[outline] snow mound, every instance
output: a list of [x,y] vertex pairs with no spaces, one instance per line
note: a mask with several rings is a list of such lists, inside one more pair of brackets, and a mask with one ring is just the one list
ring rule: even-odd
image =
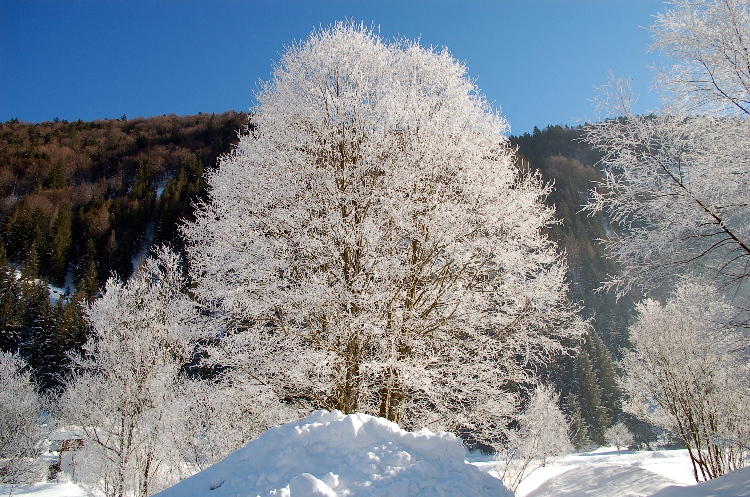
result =
[[673,480],[636,466],[625,466],[613,465],[611,466],[581,466],[567,471],[559,476],[549,479],[527,495],[527,497],[645,497],[663,488],[676,484]]
[[688,487],[668,487],[656,493],[651,497],[750,497],[750,467],[731,472],[719,478]]
[[448,497],[513,497],[498,480],[464,461],[464,451],[458,438],[450,433],[433,433],[427,430],[409,432],[384,419],[362,414],[345,415],[340,412],[316,411],[303,420],[279,426],[270,430],[215,465],[160,493],[158,497]]

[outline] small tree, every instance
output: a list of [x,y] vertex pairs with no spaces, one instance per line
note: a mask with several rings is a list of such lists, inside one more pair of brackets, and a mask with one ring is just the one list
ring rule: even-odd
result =
[[711,479],[743,466],[746,462],[750,430],[746,407],[750,404],[750,364],[746,355],[750,342],[740,330],[727,322],[734,310],[714,287],[685,279],[665,305],[650,299],[637,306],[638,317],[629,330],[633,349],[623,358],[622,367],[624,372],[623,387],[629,397],[626,410],[656,426],[676,434],[688,449],[696,481]]
[[76,372],[69,381],[61,402],[61,416],[69,423],[80,426],[87,438],[78,474],[109,497],[137,496],[144,497],[190,474],[181,454],[181,435],[172,429],[186,405],[182,400],[185,379],[181,368],[190,361],[199,340],[210,336],[208,328],[199,325],[199,317],[194,304],[184,292],[186,283],[181,272],[178,257],[170,250],[160,249],[157,257],[148,259],[142,268],[125,284],[114,278],[107,282],[103,295],[92,303],[86,314],[91,325],[91,335],[84,347],[84,354],[74,359]]
[[623,422],[617,422],[605,430],[604,435],[607,443],[616,447],[619,452],[621,447],[627,448],[633,444],[634,439],[633,435],[628,428]]
[[26,483],[37,480],[42,473],[42,466],[39,461],[40,449],[43,433],[39,420],[41,405],[39,396],[32,381],[28,366],[19,356],[0,351],[0,483]]
[[534,390],[525,410],[518,419],[518,427],[508,432],[507,446],[496,457],[498,472],[506,487],[515,492],[520,483],[535,470],[548,464],[554,459],[571,451],[572,448],[568,433],[569,427],[565,416],[559,408],[559,396],[551,387],[542,385]]

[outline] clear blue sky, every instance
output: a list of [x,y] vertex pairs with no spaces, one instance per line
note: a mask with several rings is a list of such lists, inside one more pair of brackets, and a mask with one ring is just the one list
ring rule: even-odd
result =
[[58,118],[70,120],[146,116],[249,109],[258,80],[266,78],[286,43],[305,38],[312,28],[346,18],[380,25],[384,37],[399,35],[421,39],[424,45],[447,46],[457,58],[466,63],[484,93],[509,118],[514,134],[551,124],[575,124],[594,117],[592,105],[593,86],[605,82],[609,70],[632,79],[639,96],[639,111],[658,107],[655,95],[649,91],[652,76],[648,68],[660,59],[646,51],[650,41],[646,28],[664,5],[657,0],[583,0],[389,1],[364,1],[114,0],[0,0],[0,121],[15,117],[34,122]]

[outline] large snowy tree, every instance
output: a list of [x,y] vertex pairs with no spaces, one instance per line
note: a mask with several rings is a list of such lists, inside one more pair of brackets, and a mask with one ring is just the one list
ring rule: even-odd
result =
[[[635,285],[651,291],[679,283],[666,304],[649,299],[638,306],[638,319],[629,331],[633,348],[623,360],[629,411],[678,435],[690,451],[696,479],[710,479],[745,464],[748,427],[744,406],[748,403],[747,341],[735,324],[746,320],[748,284],[750,276],[750,107],[750,3],[746,0],[673,0],[653,24],[654,48],[672,57],[673,65],[657,74],[657,87],[664,92],[664,105],[659,113],[647,116],[633,115],[626,92],[613,91],[621,117],[587,127],[587,141],[602,150],[605,179],[588,208],[605,211],[620,228],[605,244],[623,270],[604,285],[617,288],[622,294]],[[608,85],[608,89],[623,90],[623,85]]]
[[279,397],[304,409],[321,408],[372,413],[412,426],[471,430],[483,442],[495,439],[515,403],[513,388],[530,380],[531,367],[564,350],[561,339],[577,337],[583,329],[566,297],[565,263],[544,231],[553,221],[553,209],[543,204],[550,189],[537,176],[514,166],[505,120],[490,108],[461,65],[446,50],[434,51],[405,40],[389,44],[368,28],[342,23],[313,33],[307,40],[289,48],[258,95],[250,128],[233,151],[208,176],[209,200],[198,208],[195,222],[183,226],[198,297],[225,320],[226,333],[215,359],[256,381],[273,387]]
[[750,278],[750,204],[747,199],[750,188],[750,73],[750,3],[746,0],[675,0],[652,27],[655,38],[654,48],[672,57],[676,63],[658,74],[657,85],[664,93],[664,106],[659,114],[646,116],[633,115],[622,94],[616,94],[617,110],[625,117],[589,126],[586,139],[605,153],[602,162],[606,178],[588,208],[606,212],[622,229],[605,244],[624,270],[607,283],[623,292],[635,285],[650,288],[663,283],[668,276],[685,271],[701,272],[714,278],[718,285],[735,289]]

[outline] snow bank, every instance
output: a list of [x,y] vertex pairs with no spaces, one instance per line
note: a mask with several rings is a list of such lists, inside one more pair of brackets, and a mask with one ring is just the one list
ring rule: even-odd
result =
[[675,484],[675,481],[636,466],[580,466],[548,480],[526,496],[529,497],[641,497],[648,496],[661,489]]
[[316,411],[303,420],[273,428],[215,465],[160,493],[158,497],[378,497],[512,497],[500,481],[465,462],[463,449],[458,438],[448,433],[433,433],[427,430],[409,432],[384,419],[362,414],[345,415],[339,412]]
[[662,490],[651,497],[750,497],[750,467],[737,470],[718,478],[688,487],[669,487]]

